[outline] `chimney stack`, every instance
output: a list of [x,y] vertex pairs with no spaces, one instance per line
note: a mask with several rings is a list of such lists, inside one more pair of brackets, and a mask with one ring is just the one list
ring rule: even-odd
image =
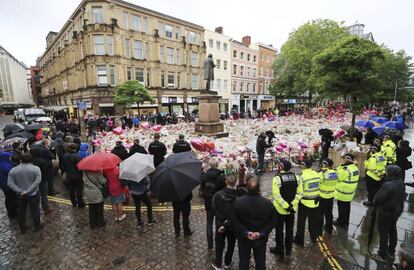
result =
[[223,28],[224,27],[220,26],[216,28],[215,27],[215,32],[221,34],[223,34]]
[[249,36],[244,36],[242,39],[242,44],[247,47],[249,47],[251,43],[251,37]]

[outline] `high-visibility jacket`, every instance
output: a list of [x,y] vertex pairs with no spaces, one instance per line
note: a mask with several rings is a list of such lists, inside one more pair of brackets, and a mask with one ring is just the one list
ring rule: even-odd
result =
[[373,153],[365,162],[365,167],[367,171],[367,175],[373,179],[379,181],[380,181],[385,174],[385,168],[387,164],[387,160],[381,152],[376,152],[378,153]]
[[335,191],[335,187],[338,181],[338,175],[336,170],[332,169],[323,169],[320,173],[321,180],[320,189],[320,197],[326,199],[330,199],[334,197]]
[[396,157],[396,146],[392,140],[385,140],[387,141],[383,141],[383,143],[381,146],[381,153],[385,156],[387,160],[387,164],[395,164],[397,158]]
[[354,164],[343,164],[338,166],[337,170],[338,176],[338,182],[335,189],[335,198],[339,201],[349,202],[353,200],[357,187],[359,179],[359,171],[358,167]]
[[272,185],[272,195],[273,203],[278,213],[284,215],[288,215],[289,211],[285,210],[289,207],[289,203],[291,204],[295,211],[297,211],[299,202],[303,195],[302,190],[301,177],[291,172],[286,172],[282,171],[277,175],[273,178]]
[[320,182],[321,178],[319,174],[315,171],[311,169],[304,169],[302,172],[302,180],[303,192],[303,196],[300,202],[305,206],[311,208],[315,208],[319,206],[319,194]]

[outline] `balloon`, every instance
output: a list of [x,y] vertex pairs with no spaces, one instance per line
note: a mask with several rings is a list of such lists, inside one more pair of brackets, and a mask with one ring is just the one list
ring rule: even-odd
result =
[[149,123],[148,122],[144,122],[139,125],[144,129],[149,129],[150,127]]
[[271,116],[266,119],[269,121],[274,121],[275,119],[275,117],[273,116]]
[[161,130],[162,126],[160,125],[155,125],[155,127],[154,125],[152,129],[155,131],[159,132]]
[[206,145],[205,145],[204,141],[203,141],[200,139],[192,139],[190,142],[193,147],[197,150],[203,152],[205,152],[209,149],[206,149]]
[[107,132],[103,131],[101,132],[103,133],[101,133],[104,138],[107,134]]
[[277,146],[275,147],[277,148],[275,148],[277,152],[283,152],[284,150],[284,148],[279,145]]
[[122,127],[118,127],[114,129],[113,128],[113,133],[117,135],[119,135],[123,132]]
[[280,143],[279,146],[284,149],[285,148],[287,148],[287,145],[284,143]]
[[205,146],[208,148],[205,150],[213,151],[215,148],[215,143],[211,141],[207,141],[206,143],[205,141]]

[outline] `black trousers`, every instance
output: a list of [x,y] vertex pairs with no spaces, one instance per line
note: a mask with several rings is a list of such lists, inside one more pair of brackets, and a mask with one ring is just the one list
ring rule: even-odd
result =
[[286,215],[284,215],[277,213],[275,229],[275,233],[276,251],[281,254],[289,253],[290,253],[292,249],[293,231],[295,215],[294,213]]
[[189,217],[191,210],[191,206],[190,201],[186,200],[185,201],[179,202],[174,202],[172,203],[174,215],[174,225],[175,233],[178,234],[180,233],[180,217],[182,214],[182,220],[184,233],[190,233],[189,221]]
[[41,205],[44,212],[47,211],[49,211],[48,197],[48,184],[47,180],[43,180],[43,178],[40,184],[39,183],[40,199]]
[[236,241],[236,237],[233,231],[225,231],[224,233],[220,233],[216,231],[215,240],[215,256],[216,254],[215,262],[216,266],[220,268],[222,267],[222,259],[224,250],[226,243],[226,238],[227,240],[227,249],[225,253],[224,260],[225,265],[229,265],[231,264],[235,246]]
[[32,196],[18,197],[17,203],[18,205],[18,218],[19,224],[21,231],[25,231],[26,229],[26,223],[25,225],[27,208],[29,206],[33,221],[34,229],[39,228],[40,224],[40,194],[38,191],[36,194]]
[[135,204],[135,213],[137,220],[138,224],[142,222],[141,209],[141,202],[142,202],[146,205],[147,209],[147,212],[148,222],[153,220],[152,205],[152,204],[147,192],[146,192],[140,195],[132,194],[131,194]]
[[84,204],[83,199],[83,189],[84,183],[82,179],[69,179],[69,181],[70,199],[73,206],[79,205],[83,205]]
[[89,225],[91,229],[95,228],[96,227],[102,227],[105,225],[104,218],[104,203],[102,202],[103,203],[89,204],[88,203],[89,209]]
[[341,201],[338,200],[338,216],[337,223],[342,226],[348,226],[349,224],[350,212],[351,202],[347,202]]
[[213,212],[212,209],[208,210],[207,211],[207,207],[205,211],[206,213],[206,234],[207,238],[208,248],[212,248],[213,246],[213,235],[214,217],[215,217]]
[[319,208],[321,215],[322,226],[324,223],[324,228],[328,233],[332,233],[333,225],[333,198],[328,199],[320,198],[319,203]]
[[252,241],[246,238],[238,238],[239,261],[239,270],[249,270],[249,268],[251,254],[252,249],[253,253],[255,262],[255,270],[266,270],[266,249],[267,239],[259,239]]
[[47,179],[48,185],[48,194],[51,195],[54,191],[55,193],[54,187],[54,183],[55,173],[54,169],[53,164],[51,161],[46,168],[46,170],[45,168],[46,174],[45,179]]
[[317,237],[322,235],[322,226],[320,216],[320,212],[318,208],[312,208],[306,207],[300,202],[298,212],[297,231],[295,237],[297,241],[303,245],[304,244],[305,224],[308,219],[308,227],[310,235],[311,241],[315,244]]
[[258,165],[257,170],[263,170],[264,168],[264,153],[262,154],[258,154]]
[[375,195],[379,190],[381,187],[384,181],[382,180],[379,181],[375,180],[369,176],[367,174],[365,177],[367,190],[368,194],[368,201],[373,202]]
[[378,213],[377,216],[377,223],[379,235],[379,240],[380,244],[378,253],[382,256],[385,256],[388,251],[392,256],[395,252],[395,250],[397,243],[397,230],[396,225],[398,218],[390,216],[385,215]]
[[17,218],[17,196],[15,192],[9,189],[5,190],[3,190],[3,191],[5,195],[5,206],[7,210],[7,214],[9,218],[10,219]]

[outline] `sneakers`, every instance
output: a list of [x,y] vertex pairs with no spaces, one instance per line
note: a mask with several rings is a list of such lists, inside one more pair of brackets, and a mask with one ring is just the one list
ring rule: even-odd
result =
[[137,227],[137,229],[139,229],[143,227],[144,223],[145,222],[142,221],[138,222]]
[[284,255],[282,251],[277,249],[275,248],[277,247],[270,247],[269,249],[270,253],[271,253],[278,256],[282,256]]
[[122,221],[126,218],[126,214],[123,214],[122,216],[118,218],[118,221]]
[[150,220],[149,220],[147,224],[149,226],[150,226],[156,223],[157,221],[154,219]]
[[222,270],[222,268],[216,266],[215,263],[212,263],[211,265],[214,270]]
[[368,206],[368,207],[373,205],[373,202],[369,201],[364,201],[363,204],[364,206]]
[[230,270],[232,267],[232,263],[228,264],[230,265],[226,265],[224,266],[224,270]]
[[386,258],[385,258],[379,254],[374,254],[370,252],[369,251],[367,255],[371,258],[375,260],[381,262],[385,262],[383,263],[387,262]]

